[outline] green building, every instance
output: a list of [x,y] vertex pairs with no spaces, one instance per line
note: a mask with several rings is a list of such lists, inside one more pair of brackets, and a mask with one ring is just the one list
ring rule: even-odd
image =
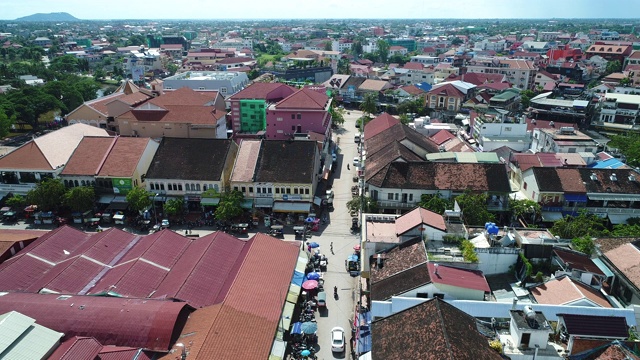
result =
[[257,99],[259,100],[240,100],[240,117],[241,133],[255,133],[266,130],[266,104],[265,100]]
[[416,51],[417,46],[416,45],[416,40],[412,39],[392,39],[388,42],[390,46],[401,46],[406,48],[408,52],[411,52]]

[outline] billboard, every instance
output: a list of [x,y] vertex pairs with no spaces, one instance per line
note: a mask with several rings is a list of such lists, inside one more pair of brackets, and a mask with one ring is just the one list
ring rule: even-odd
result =
[[132,180],[127,178],[113,178],[112,181],[113,190],[115,194],[125,194],[132,189]]

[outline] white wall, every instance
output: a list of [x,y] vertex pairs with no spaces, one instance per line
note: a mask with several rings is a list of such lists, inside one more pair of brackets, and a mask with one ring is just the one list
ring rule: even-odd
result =
[[[535,201],[539,201],[539,197],[540,191],[539,191],[535,176],[533,174],[533,170],[529,169],[523,173],[523,182],[521,187],[520,192],[524,193],[527,197],[527,198]],[[534,191],[536,195],[536,199],[532,197]],[[525,188],[524,183],[528,184],[526,190]]]
[[490,252],[476,251],[479,260],[478,265],[478,270],[480,270],[486,275],[501,274],[509,272],[509,267],[515,264],[518,258],[518,253],[499,253],[499,247],[498,250],[490,250]]

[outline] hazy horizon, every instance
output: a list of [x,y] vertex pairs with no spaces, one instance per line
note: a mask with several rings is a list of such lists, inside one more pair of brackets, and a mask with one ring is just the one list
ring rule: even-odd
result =
[[0,16],[0,20],[12,20],[37,13],[65,12],[81,20],[216,20],[253,21],[258,20],[353,19],[388,20],[407,19],[423,20],[434,19],[533,19],[636,19],[629,14],[640,14],[640,0],[610,0],[606,2],[591,0],[558,1],[548,0],[458,0],[452,7],[450,2],[439,0],[404,0],[398,3],[380,0],[370,0],[364,5],[360,2],[340,0],[310,0],[303,2],[288,0],[276,0],[269,2],[254,0],[244,0],[240,6],[215,7],[207,0],[193,0],[184,4],[166,0],[157,0],[152,3],[120,0],[111,0],[110,5],[106,8],[95,3],[78,0],[62,0],[55,2],[48,0],[26,0],[18,1],[1,0],[3,10]]

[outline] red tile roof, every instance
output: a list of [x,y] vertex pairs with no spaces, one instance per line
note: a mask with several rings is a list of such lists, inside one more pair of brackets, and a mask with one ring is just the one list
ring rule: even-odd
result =
[[99,171],[108,152],[116,141],[116,138],[110,137],[84,137],[69,159],[61,175],[82,175],[95,176]]
[[446,227],[443,216],[418,206],[417,208],[399,217],[395,221],[397,234],[401,235],[408,231],[424,224],[439,230],[446,231]]
[[152,140],[148,138],[128,137],[117,137],[113,146],[108,153],[106,159],[99,170],[98,176],[105,177],[132,177],[138,166],[143,154]]
[[151,360],[156,358],[157,354],[152,352],[145,351],[141,351],[136,348],[127,347],[109,346],[104,346],[98,355],[98,360],[133,360],[131,359],[140,360]]
[[53,170],[51,165],[35,142],[34,141],[30,141],[22,146],[0,158],[0,168],[5,169],[41,170]]
[[434,141],[437,145],[441,145],[446,142],[454,138],[456,138],[457,137],[450,132],[451,131],[445,130],[440,130],[435,134],[430,137],[432,141]]
[[608,250],[602,245],[601,248],[604,253],[604,255],[609,261],[612,264],[631,282],[637,287],[640,286],[640,251],[633,243],[625,243],[617,247],[609,250]]
[[0,312],[17,311],[36,320],[38,324],[63,333],[67,336],[93,337],[101,343],[122,346],[139,347],[156,351],[167,351],[183,327],[191,310],[186,303],[145,299],[124,299],[115,297],[81,296],[74,295],[65,299],[56,294],[8,293],[0,297]]
[[299,90],[276,104],[276,109],[299,109],[320,110],[324,110],[329,98],[324,94],[307,88],[303,88]]
[[369,139],[395,125],[401,123],[398,119],[387,113],[384,112],[378,116],[367,123],[364,128],[364,138]]
[[567,265],[572,269],[590,272],[595,274],[604,275],[604,273],[598,267],[591,259],[588,255],[583,254],[568,250],[564,250],[559,248],[554,248],[553,250],[556,255]]
[[486,279],[482,272],[483,271],[458,268],[440,264],[437,270],[437,275],[435,272],[435,264],[430,262],[428,265],[429,272],[432,282],[436,284],[440,284],[475,290],[481,290],[487,292],[491,291]]
[[577,301],[584,300],[588,300],[596,306],[610,308],[611,306],[604,296],[596,290],[583,284],[578,281],[573,281],[569,276],[564,276],[559,278],[555,278],[545,283],[535,287],[530,290],[537,303],[541,304],[558,305],[570,305]]
[[424,69],[424,65],[422,63],[416,62],[408,62],[404,64],[403,69],[416,70],[422,70]]
[[278,98],[283,99],[298,90],[282,83],[254,83],[230,97],[230,100],[251,99],[262,99],[269,100],[273,98]]
[[418,95],[426,93],[425,91],[419,88],[414,85],[410,85],[408,86],[404,86],[400,88],[411,95]]
[[94,360],[102,348],[102,344],[92,337],[88,337],[74,336],[62,342],[58,348],[49,356],[48,360]]
[[453,97],[464,98],[464,94],[454,86],[451,84],[445,84],[429,91],[427,94],[430,95],[437,95],[449,97]]

